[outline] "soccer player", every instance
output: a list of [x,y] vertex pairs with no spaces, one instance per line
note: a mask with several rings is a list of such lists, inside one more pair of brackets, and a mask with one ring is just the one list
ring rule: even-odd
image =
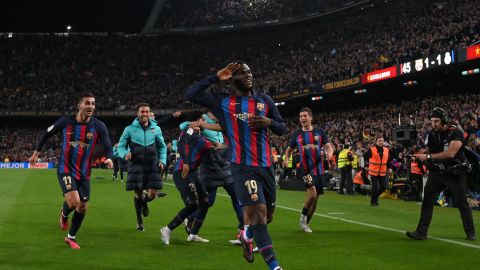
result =
[[310,233],[312,232],[308,225],[315,211],[318,200],[318,195],[323,194],[323,190],[322,175],[324,171],[321,155],[322,148],[324,146],[327,160],[330,160],[333,155],[333,149],[324,130],[320,128],[313,127],[312,123],[313,117],[311,108],[305,107],[299,110],[299,120],[302,128],[292,133],[289,146],[286,151],[284,165],[287,166],[289,159],[295,148],[299,149],[302,175],[307,191],[307,196],[304,202],[299,224],[302,231]]
[[[248,262],[253,262],[253,238],[269,269],[281,269],[275,256],[271,239],[267,229],[267,223],[272,222],[276,197],[275,183],[269,135],[267,131],[268,128],[278,135],[282,135],[286,129],[284,121],[270,96],[258,92],[253,89],[253,77],[250,68],[242,60],[235,63],[231,63],[219,71],[196,83],[186,92],[185,97],[192,102],[209,108],[218,120],[227,139],[232,174],[234,179],[236,193],[243,208],[245,225],[240,237],[243,248],[243,255]],[[205,89],[221,80],[226,81],[230,79],[234,94],[230,95],[205,93]]]
[[[235,189],[230,166],[225,157],[227,148],[226,150],[222,133],[220,132],[221,128],[218,124],[215,116],[210,112],[201,116],[198,121],[192,122],[184,122],[191,127],[199,127],[202,131],[202,135],[214,145],[213,151],[209,151],[204,154],[202,163],[199,170],[199,178],[206,190],[208,194],[209,207],[212,207],[215,201],[218,187],[223,186],[229,195],[236,215],[239,222],[238,226],[239,230],[243,229],[243,212],[235,193]],[[208,208],[204,209],[200,209],[195,213],[189,216],[186,229],[189,234],[188,241],[195,241],[206,242],[204,239],[197,236],[207,214]],[[239,240],[230,240],[236,241],[240,244]]]
[[[137,219],[137,231],[144,231],[144,227],[142,215],[146,218],[149,214],[149,210],[148,203],[157,197],[157,190],[162,189],[162,184],[160,176],[160,170],[164,168],[166,161],[166,145],[163,138],[161,130],[156,121],[149,118],[150,112],[150,105],[146,103],[140,103],[137,107],[137,117],[132,124],[126,127],[120,138],[118,146],[118,155],[127,161],[130,161],[128,171],[126,187],[127,191],[134,190],[134,203]],[[149,192],[143,193],[144,188]]]
[[[194,213],[199,209],[203,210],[208,209],[208,202],[207,193],[201,182],[198,178],[196,171],[200,163],[205,152],[212,150],[212,144],[206,139],[199,135],[199,128],[195,128],[185,127],[181,133],[178,142],[178,151],[181,157],[177,159],[174,171],[173,177],[175,185],[180,193],[185,206],[175,216],[168,225],[160,229],[162,242],[166,245],[170,245],[170,239],[172,231],[176,228],[190,215]],[[190,235],[187,241],[208,242],[208,240],[199,238],[197,234],[196,239],[191,239]]]
[[107,129],[104,123],[92,116],[95,109],[95,99],[93,94],[85,93],[80,96],[77,105],[78,111],[75,115],[62,117],[44,131],[41,136],[32,155],[28,161],[36,164],[42,148],[48,139],[55,134],[61,132],[63,140],[61,153],[57,171],[58,180],[62,190],[65,200],[60,214],[59,225],[64,232],[68,229],[68,224],[69,214],[74,211],[72,222],[68,235],[64,240],[72,249],[81,249],[76,240],[76,235],[81,225],[86,213],[87,203],[90,198],[90,180],[92,156],[98,141],[100,141],[106,153],[107,159],[104,161],[108,168],[113,168],[112,158],[113,154],[110,140]]

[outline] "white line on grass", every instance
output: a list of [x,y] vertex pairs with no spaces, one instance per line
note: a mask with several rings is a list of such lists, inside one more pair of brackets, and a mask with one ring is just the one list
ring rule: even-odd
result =
[[[323,214],[316,213],[313,215],[340,221],[355,224],[387,231],[396,232],[405,235],[406,231],[396,229],[377,225],[351,220]],[[429,236],[428,238],[440,241],[458,245],[471,248],[480,249],[479,245],[470,244],[458,241],[442,238]],[[283,206],[279,205],[276,205],[276,208],[279,208],[296,212],[301,212],[301,210],[293,208]],[[224,197],[230,198],[229,195],[220,193],[217,192],[217,195]],[[174,186],[173,184],[165,183],[165,184]],[[414,241],[416,240],[411,240]]]

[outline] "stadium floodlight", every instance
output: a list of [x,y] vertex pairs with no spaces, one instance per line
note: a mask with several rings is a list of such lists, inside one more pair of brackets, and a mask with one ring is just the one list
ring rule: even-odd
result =
[[71,25],[67,25],[66,28],[66,29],[68,33],[71,29],[72,28]]

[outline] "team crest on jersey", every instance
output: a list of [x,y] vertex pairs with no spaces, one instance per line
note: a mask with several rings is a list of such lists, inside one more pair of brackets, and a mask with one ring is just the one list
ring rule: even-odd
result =
[[87,139],[89,139],[89,140],[93,138],[93,133],[92,132],[88,132],[86,135]]
[[320,136],[316,135],[315,137],[314,135],[314,140],[318,142],[320,140]]
[[263,103],[257,103],[257,110],[262,111],[266,110],[265,109],[265,104]]

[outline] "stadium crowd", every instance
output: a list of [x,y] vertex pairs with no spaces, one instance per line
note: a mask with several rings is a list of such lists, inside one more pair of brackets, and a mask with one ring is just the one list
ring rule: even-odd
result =
[[262,20],[268,20],[299,16],[334,8],[344,2],[331,0],[325,1],[313,0],[295,2],[284,0],[209,0],[199,1],[177,0],[175,1],[168,1],[163,8],[156,23],[158,27],[163,28],[182,27],[228,23]]
[[404,61],[467,46],[480,39],[479,5],[473,0],[462,1],[456,0],[441,2],[407,0],[390,3],[366,10],[362,13],[336,16],[326,21],[318,21],[301,26],[287,26],[264,33],[256,31],[203,37],[129,37],[117,35],[72,35],[66,36],[46,35],[14,35],[12,39],[4,35],[0,45],[0,82],[3,96],[0,100],[0,111],[71,111],[75,95],[80,92],[91,91],[96,95],[102,110],[122,110],[135,108],[135,104],[147,100],[156,108],[176,107],[183,102],[182,94],[193,81],[235,59],[241,58],[248,63],[254,74],[256,88],[271,95],[306,88],[319,89],[322,83],[340,80]]
[[[402,123],[414,123],[418,132],[419,142],[423,141],[430,128],[429,114],[433,108],[439,106],[445,108],[449,113],[452,124],[460,126],[468,136],[467,145],[476,152],[480,154],[480,106],[480,94],[467,93],[461,95],[435,96],[402,102],[398,104],[378,104],[374,106],[365,106],[357,109],[329,112],[322,112],[314,114],[314,123],[327,131],[329,138],[335,149],[340,150],[343,144],[351,144],[361,157],[366,149],[372,144],[375,134],[382,133],[393,148],[398,147],[392,139],[391,131],[398,123],[398,117],[400,113],[403,117]],[[0,157],[7,158],[11,161],[26,161],[34,148],[34,143],[42,130],[35,128],[22,128],[18,129],[2,128],[0,132]],[[272,136],[273,146],[278,150],[278,155],[282,155],[288,145],[290,134],[299,127],[297,117],[286,118],[288,131],[284,137]],[[57,137],[46,144],[47,151],[43,157],[47,161],[59,155],[53,150],[60,148],[61,141]],[[162,129],[166,142],[170,142],[178,137],[178,126],[167,123]],[[112,141],[117,141],[124,127],[111,126],[107,123]]]

